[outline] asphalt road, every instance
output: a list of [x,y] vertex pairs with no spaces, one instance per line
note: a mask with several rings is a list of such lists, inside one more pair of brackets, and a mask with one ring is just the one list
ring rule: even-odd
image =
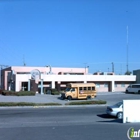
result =
[[98,107],[96,106],[92,106],[94,107],[86,107],[64,108],[28,108],[16,109],[18,108],[12,109],[1,109],[0,112],[0,140],[105,140],[103,139],[112,140],[128,140],[127,135],[127,131],[130,127],[134,127],[136,130],[140,129],[140,124],[133,124],[127,123],[129,124],[123,124],[121,120],[118,120],[105,114],[106,106],[102,106]]

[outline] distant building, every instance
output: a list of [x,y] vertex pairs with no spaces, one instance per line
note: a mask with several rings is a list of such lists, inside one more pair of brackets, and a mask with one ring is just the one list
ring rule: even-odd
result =
[[91,74],[88,74],[88,68],[68,68],[50,67],[52,66],[44,67],[30,67],[24,66],[20,67],[17,66],[13,66],[2,70],[1,75],[1,83],[2,89],[7,90],[12,90],[17,91],[24,90],[28,91],[32,90],[39,93],[43,94],[47,92],[48,90],[56,88],[56,89],[60,90],[64,90],[66,86],[67,83],[95,83],[98,92],[105,92],[112,91],[110,92],[119,91],[125,91],[126,87],[131,83],[137,82],[136,81],[136,75],[116,75],[113,73],[104,72]]
[[136,70],[133,71],[133,75],[136,75],[136,83],[140,83],[140,69]]

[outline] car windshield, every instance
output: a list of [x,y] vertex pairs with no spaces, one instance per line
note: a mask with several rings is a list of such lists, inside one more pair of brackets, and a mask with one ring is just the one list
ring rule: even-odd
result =
[[118,103],[113,106],[115,106],[119,107],[124,103],[122,102],[118,102]]
[[70,91],[72,89],[70,88],[66,88],[65,92],[66,91]]

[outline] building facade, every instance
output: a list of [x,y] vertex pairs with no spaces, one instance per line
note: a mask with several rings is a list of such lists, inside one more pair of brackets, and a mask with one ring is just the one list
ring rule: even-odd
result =
[[12,66],[1,71],[1,88],[5,90],[10,90],[19,91],[24,90],[28,91],[32,90],[41,94],[45,94],[48,90],[53,89],[64,90],[66,86],[66,84],[71,83],[94,83],[96,84],[97,92],[106,92],[111,91],[109,92],[120,91],[125,91],[126,87],[130,84],[136,82],[136,75],[116,75],[113,73],[106,73],[104,72],[100,73],[88,74],[88,68],[68,68],[50,67],[52,66],[44,67],[26,67],[28,66],[18,67]]

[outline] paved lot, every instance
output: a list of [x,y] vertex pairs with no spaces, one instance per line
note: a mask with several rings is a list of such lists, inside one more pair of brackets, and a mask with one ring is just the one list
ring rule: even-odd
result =
[[[38,94],[35,96],[6,96],[0,95],[0,102],[26,102],[43,103],[61,103],[63,105],[68,102],[70,101],[66,100],[62,100],[60,99],[60,95],[45,95],[47,94],[43,95]],[[140,99],[140,95],[138,94],[126,94],[122,92],[99,92],[101,93],[97,93],[97,97],[91,100],[105,100],[107,101],[107,105],[111,105],[119,101],[121,101],[125,99]],[[81,101],[79,100],[73,100],[69,102],[76,101]]]

